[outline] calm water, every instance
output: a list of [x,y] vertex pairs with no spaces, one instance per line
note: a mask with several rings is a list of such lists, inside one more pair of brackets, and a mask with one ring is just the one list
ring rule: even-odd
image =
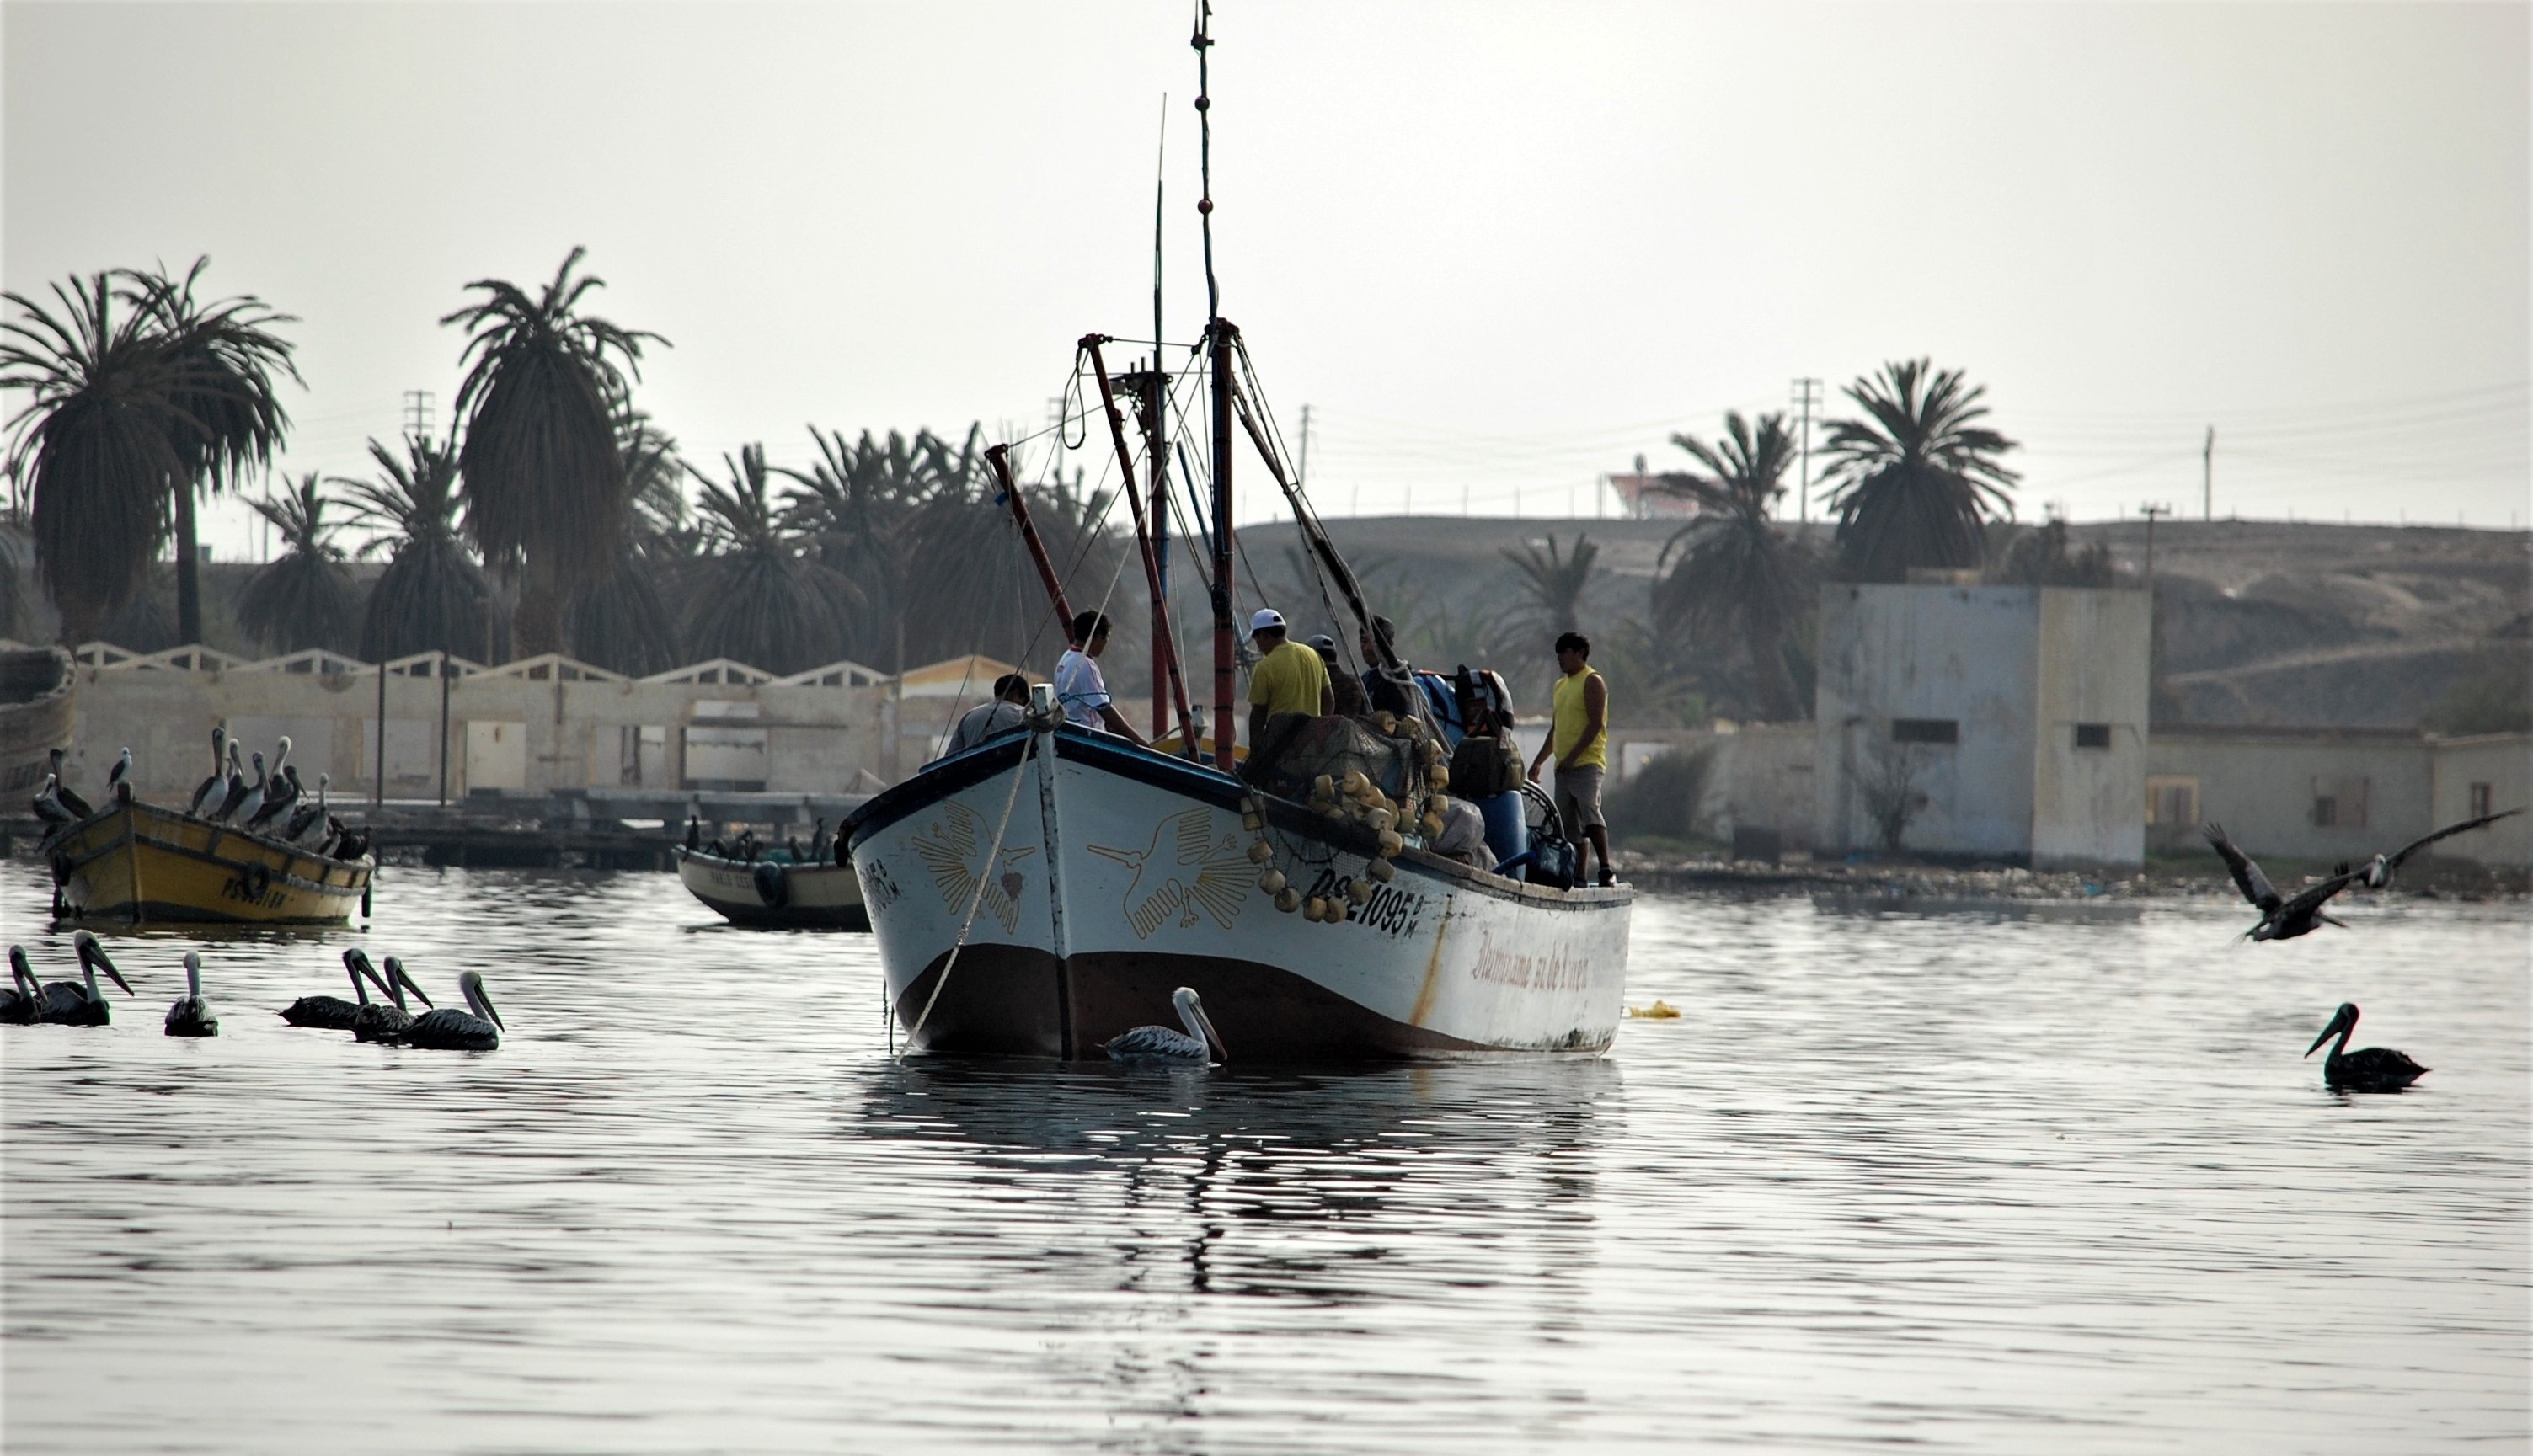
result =
[[[157,1034],[187,940],[109,938],[139,991],[108,1030],[2,1027],[7,1452],[731,1452],[1009,1448],[1212,1452],[1679,1448],[2132,1451],[2522,1450],[2528,1431],[2528,934],[2522,907],[2360,906],[2357,931],[2258,948],[2230,941],[2243,916],[2209,903],[2154,905],[2131,921],[1876,916],[1805,901],[1651,900],[1638,907],[1630,1001],[1669,998],[1688,1019],[1628,1023],[1609,1060],[1325,1075],[1142,1073],[889,1060],[868,938],[725,931],[669,878],[398,871],[385,879],[373,931],[206,947],[223,1036],[190,1044]],[[284,1026],[270,1012],[301,993],[344,991],[335,954],[353,940],[403,954],[436,996],[477,966],[513,1029],[492,1056],[390,1051]],[[2438,1070],[2408,1096],[2337,1099],[2298,1054],[2343,998],[2367,1008],[2359,1042],[2403,1047]],[[39,921],[40,872],[0,865],[0,904],[50,979],[70,963],[68,940]]]

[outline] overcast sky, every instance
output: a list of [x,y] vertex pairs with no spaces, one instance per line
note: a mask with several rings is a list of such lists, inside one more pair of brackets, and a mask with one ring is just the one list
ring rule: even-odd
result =
[[[2021,513],[2106,517],[2151,500],[2199,510],[2203,430],[2214,425],[2217,513],[2517,525],[2528,519],[2528,9],[2520,5],[1429,5],[1226,1],[1214,20],[1214,194],[1224,314],[1243,325],[1288,437],[1312,405],[1311,479],[1326,511],[1591,512],[1602,473],[1681,461],[1672,432],[1716,433],[1724,409],[1783,409],[1798,376],[1840,386],[1889,359],[1927,355],[1988,386],[1996,426],[2023,442]],[[645,361],[641,399],[700,464],[761,439],[778,462],[809,456],[805,427],[1040,430],[1083,332],[1149,333],[1154,167],[1167,95],[1169,334],[1191,339],[1204,315],[1186,4],[8,6],[0,14],[6,90],[0,278],[22,293],[78,270],[210,255],[213,292],[252,292],[303,319],[289,469],[360,472],[365,438],[394,435],[405,389],[453,395],[461,336],[436,322],[479,276],[542,281],[576,243],[608,285],[592,309],[674,341]],[[230,555],[250,534],[231,504],[209,532]]]

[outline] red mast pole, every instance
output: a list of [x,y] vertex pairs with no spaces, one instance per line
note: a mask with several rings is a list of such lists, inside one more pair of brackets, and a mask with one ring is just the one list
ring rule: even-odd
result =
[[1239,334],[1235,325],[1217,317],[1208,326],[1211,359],[1213,482],[1212,607],[1214,625],[1215,748],[1217,769],[1226,774],[1236,774],[1235,678],[1237,643],[1232,615],[1234,599],[1232,503],[1234,440],[1234,417],[1232,395],[1234,342]]
[[1070,645],[1073,614],[1059,579],[1031,517],[1021,493],[1014,482],[1008,463],[1008,445],[998,443],[986,448],[985,457],[1003,493],[1051,602],[1059,617],[1059,633]]

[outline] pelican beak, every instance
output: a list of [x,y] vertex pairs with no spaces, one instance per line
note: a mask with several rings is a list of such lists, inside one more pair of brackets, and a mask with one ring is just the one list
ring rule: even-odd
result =
[[1211,1046],[1215,1060],[1228,1062],[1227,1049],[1206,1011],[1201,1004],[1195,1008],[1197,1019],[1203,1027]]
[[84,933],[75,943],[80,959],[101,972],[129,997],[136,994],[94,937]]
[[404,968],[400,961],[390,961],[390,972],[394,978],[423,1003],[427,1007],[436,1007],[430,997]]
[[2341,1019],[2335,1015],[2330,1022],[2325,1027],[2308,1049],[2304,1055],[2307,1059],[2342,1030]]
[[483,989],[479,984],[476,991],[476,999],[486,1017],[501,1031],[506,1032],[506,1026],[491,1000],[488,991]]

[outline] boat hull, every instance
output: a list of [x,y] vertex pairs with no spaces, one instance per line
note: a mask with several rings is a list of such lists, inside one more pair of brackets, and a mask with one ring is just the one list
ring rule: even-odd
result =
[[871,925],[863,906],[859,882],[850,865],[784,865],[785,903],[769,904],[755,883],[756,864],[723,858],[678,846],[675,852],[681,884],[698,900],[735,924],[755,928],[833,928],[866,930]]
[[1367,834],[1292,803],[1266,801],[1271,862],[1297,890],[1345,904],[1344,919],[1321,923],[1275,909],[1240,817],[1241,785],[1208,771],[1070,728],[1000,741],[944,762],[871,801],[847,828],[898,1019],[918,1049],[1078,1059],[1099,1057],[1108,1038],[1139,1024],[1176,1025],[1170,995],[1180,985],[1196,988],[1235,1061],[1332,1062],[1531,1054],[1596,1054],[1608,1049],[1622,1011],[1630,890],[1551,891],[1480,873],[1411,848],[1392,861],[1396,875],[1358,905],[1347,895],[1376,852]]
[[57,913],[69,918],[151,922],[340,925],[362,906],[376,868],[375,859],[335,860],[235,827],[138,801],[114,805],[66,830],[47,846],[57,894]]

